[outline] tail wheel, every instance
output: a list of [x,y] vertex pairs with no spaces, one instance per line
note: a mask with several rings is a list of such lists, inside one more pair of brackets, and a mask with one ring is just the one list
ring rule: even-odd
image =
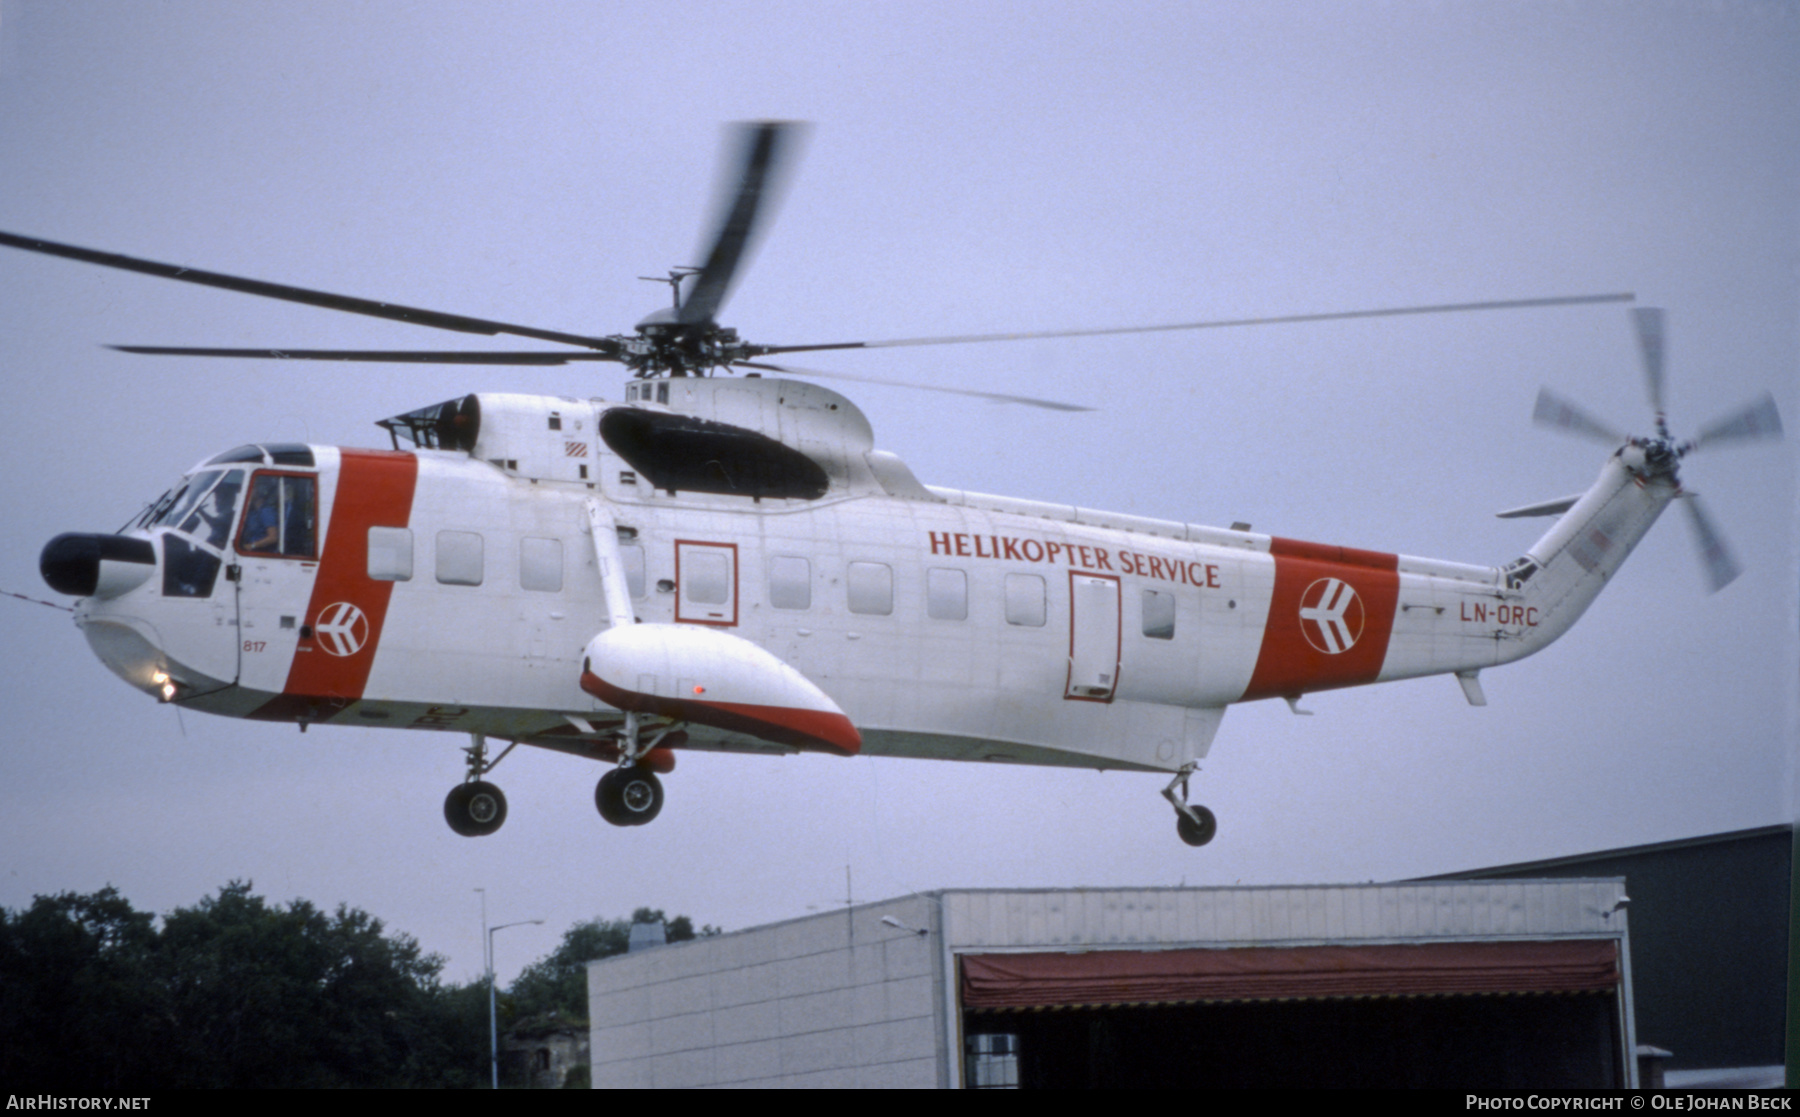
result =
[[507,813],[507,803],[499,787],[484,781],[474,781],[456,785],[447,796],[444,805],[445,819],[454,832],[465,837],[485,836],[496,832],[504,823]]
[[1211,841],[1216,834],[1217,824],[1215,815],[1207,807],[1195,804],[1190,808],[1198,818],[1198,823],[1184,814],[1178,812],[1177,817],[1178,834],[1186,844],[1196,847],[1205,845]]
[[659,780],[652,772],[640,766],[611,770],[600,779],[595,792],[596,805],[603,819],[616,826],[642,826],[656,817],[663,805],[664,793]]

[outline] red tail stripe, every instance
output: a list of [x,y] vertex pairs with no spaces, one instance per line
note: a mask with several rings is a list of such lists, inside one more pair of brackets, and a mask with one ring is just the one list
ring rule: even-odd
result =
[[[1373,683],[1384,665],[1398,598],[1398,555],[1276,538],[1270,542],[1276,565],[1273,593],[1257,663],[1242,699],[1297,696],[1307,692]],[[1328,651],[1336,641],[1323,641],[1325,649],[1308,640],[1301,614],[1305,592],[1321,579],[1334,579],[1349,587],[1361,612],[1361,628],[1349,648]]]
[[1295,558],[1373,568],[1379,570],[1398,570],[1398,555],[1276,537],[1271,537],[1270,552],[1273,556]]

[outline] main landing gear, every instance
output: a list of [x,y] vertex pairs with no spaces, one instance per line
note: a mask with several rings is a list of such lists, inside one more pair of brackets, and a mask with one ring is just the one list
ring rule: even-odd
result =
[[[672,763],[665,748],[661,761],[650,753],[665,743],[677,746],[686,738],[677,725],[644,726],[636,713],[628,713],[623,727],[618,733],[620,764],[600,779],[595,791],[595,803],[603,819],[616,826],[640,826],[653,820],[663,807],[664,797],[662,785],[651,765],[666,773]],[[444,802],[445,819],[453,832],[466,837],[486,836],[497,831],[507,818],[507,799],[498,787],[484,779],[519,742],[511,741],[501,753],[489,760],[485,735],[471,732],[471,744],[465,748],[467,772],[464,782],[451,789]]]
[[[1174,807],[1177,815],[1177,830],[1180,837],[1186,844],[1196,847],[1203,846],[1212,840],[1217,831],[1217,820],[1212,811],[1201,805],[1190,805],[1187,800],[1189,778],[1197,768],[1197,762],[1189,761],[1180,769],[1175,777],[1162,793]],[[1176,788],[1180,788],[1180,797],[1176,795]]]
[[490,762],[487,757],[486,738],[481,734],[471,734],[472,744],[464,750],[467,758],[467,774],[464,782],[453,788],[446,797],[444,808],[446,821],[454,832],[465,837],[485,836],[496,832],[505,821],[507,813],[506,800],[499,787],[480,778],[490,772],[516,745],[515,741]]
[[638,826],[652,821],[663,808],[664,793],[659,779],[642,760],[676,730],[673,725],[649,730],[641,726],[639,714],[628,712],[619,735],[621,758],[619,766],[602,777],[596,786],[595,797],[597,809],[604,820],[615,826]]
[[595,793],[596,805],[603,819],[616,826],[637,826],[651,821],[659,813],[664,801],[664,792],[656,775],[639,764],[610,770],[598,782]]

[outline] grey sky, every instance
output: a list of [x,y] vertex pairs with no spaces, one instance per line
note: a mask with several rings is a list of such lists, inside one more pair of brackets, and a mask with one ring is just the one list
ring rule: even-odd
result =
[[[1770,388],[1792,427],[1800,422],[1796,193],[1800,178],[1800,16],[1791,5],[1746,3],[1290,4],[42,4],[0,0],[0,228],[210,269],[576,332],[624,331],[666,296],[635,278],[689,262],[709,203],[722,121],[776,116],[816,122],[781,215],[722,317],[754,341],[793,342],[1101,326],[1624,290],[1670,310],[1670,419],[1680,434]],[[158,707],[106,673],[62,613],[2,599],[0,906],[114,882],[138,905],[161,911],[242,877],[273,897],[359,904],[449,956],[457,979],[479,969],[477,885],[496,921],[545,917],[502,938],[503,972],[545,952],[570,921],[651,904],[734,928],[842,901],[847,862],[858,899],[945,886],[1257,883],[1386,879],[1789,820],[1800,729],[1795,438],[1779,446],[1708,453],[1684,467],[1748,571],[1710,599],[1678,516],[1659,526],[1579,627],[1542,655],[1484,677],[1490,706],[1471,710],[1448,678],[1322,695],[1297,719],[1279,702],[1233,709],[1194,788],[1222,825],[1207,849],[1180,845],[1156,777],[871,760],[684,757],[653,826],[614,831],[592,809],[594,767],[564,756],[515,753],[497,772],[512,814],[498,836],[469,842],[444,827],[439,804],[461,771],[456,737],[237,723]],[[1529,546],[1545,521],[1495,521],[1492,511],[1585,489],[1606,452],[1529,426],[1541,382],[1630,430],[1649,419],[1625,311],[1576,308],[1176,335],[841,354],[818,367],[1098,404],[1098,415],[1051,414],[887,388],[851,386],[878,437],[928,482],[1464,561],[1503,562]],[[610,371],[309,366],[127,357],[102,343],[430,347],[450,336],[11,252],[0,252],[0,363],[11,403],[0,449],[0,587],[45,597],[36,554],[58,531],[114,529],[198,459],[253,438],[377,446],[376,419],[477,389],[618,395]]]

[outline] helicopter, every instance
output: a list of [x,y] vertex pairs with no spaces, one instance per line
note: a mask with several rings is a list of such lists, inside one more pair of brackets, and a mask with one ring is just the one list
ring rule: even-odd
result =
[[[1679,464],[1699,447],[1780,437],[1780,418],[1769,394],[1678,440],[1664,418],[1663,312],[1632,309],[1654,420],[1652,435],[1625,435],[1547,390],[1538,396],[1535,421],[1612,447],[1587,491],[1500,514],[1557,518],[1523,554],[1496,566],[1438,560],[925,485],[896,454],[877,448],[869,421],[849,399],[811,379],[877,380],[771,362],[787,354],[1626,302],[1631,294],[1584,295],[1114,328],[790,345],[750,344],[717,318],[770,211],[799,130],[789,123],[739,125],[726,181],[734,183],[699,265],[670,270],[671,301],[624,334],[580,335],[266,282],[0,232],[0,245],[80,262],[430,328],[561,345],[524,350],[352,350],[114,345],[127,353],[172,357],[532,366],[605,361],[630,371],[621,399],[476,391],[381,420],[386,449],[255,442],[211,456],[117,532],[61,534],[44,547],[39,569],[51,588],[76,598],[74,621],[106,668],[159,701],[218,715],[276,722],[401,728],[465,734],[464,775],[443,802],[450,829],[470,838],[498,831],[509,807],[489,775],[521,743],[603,762],[595,806],[609,824],[642,826],[662,810],[665,777],[682,751],[860,754],[1162,773],[1181,841],[1207,844],[1218,822],[1188,791],[1230,704],[1311,693],[1429,675],[1453,675],[1470,705],[1485,705],[1479,673],[1537,652],[1569,630],[1671,502],[1685,507],[1713,590],[1740,571],[1720,532],[1680,480]],[[969,389],[934,390],[1073,412],[1077,405]]]

